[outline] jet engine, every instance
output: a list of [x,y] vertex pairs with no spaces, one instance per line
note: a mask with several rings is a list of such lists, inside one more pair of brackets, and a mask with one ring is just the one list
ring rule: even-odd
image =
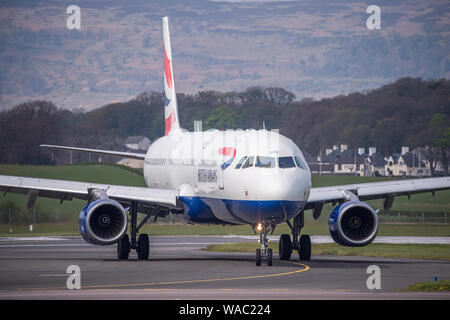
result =
[[376,212],[366,203],[359,201],[349,201],[341,204],[334,208],[334,209],[330,215],[328,222],[330,233],[334,241],[339,244],[344,246],[357,247],[365,246],[371,243],[375,239],[378,228],[378,217]]
[[108,198],[103,198],[91,202],[82,209],[79,216],[78,223],[79,229],[82,236],[89,243],[101,245],[107,245],[116,243],[127,232],[127,223],[128,221],[126,212],[122,205],[116,201]]

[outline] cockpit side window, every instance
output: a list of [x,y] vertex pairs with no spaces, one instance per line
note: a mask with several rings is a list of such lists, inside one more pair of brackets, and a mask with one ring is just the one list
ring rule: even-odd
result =
[[242,169],[249,168],[247,167],[252,167],[254,162],[254,158],[255,157],[251,156],[250,157],[249,156],[242,167]]
[[275,158],[271,157],[257,156],[256,158],[256,162],[255,166],[257,167],[266,168],[274,168],[275,166]]
[[297,167],[302,168],[300,169],[305,169],[306,171],[307,167],[305,163],[303,162],[305,161],[302,161],[300,157],[296,156],[294,156],[294,159],[297,165]]
[[247,156],[245,156],[241,158],[235,167],[235,169],[240,169],[244,163],[247,158]]
[[278,160],[279,164],[279,168],[291,168],[295,167],[294,159],[291,157],[279,157]]

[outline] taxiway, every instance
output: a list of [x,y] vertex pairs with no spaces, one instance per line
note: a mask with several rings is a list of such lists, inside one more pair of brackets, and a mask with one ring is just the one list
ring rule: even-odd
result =
[[[116,261],[116,246],[94,246],[87,244],[79,237],[0,238],[0,299],[234,299],[238,300],[247,299],[450,299],[450,293],[419,293],[399,291],[414,283],[450,278],[450,262],[444,261],[363,257],[319,256],[314,254],[309,262],[298,261],[298,255],[293,255],[293,261],[287,262],[278,260],[278,255],[274,253],[274,266],[255,267],[253,253],[221,253],[207,252],[201,249],[210,244],[255,241],[255,237],[219,236],[151,236],[150,261],[138,261],[133,251],[128,261]],[[66,283],[69,276],[66,272],[68,265],[78,265],[81,271],[81,290],[67,290]],[[368,290],[366,283],[368,276],[367,267],[371,265],[378,265],[381,270],[381,290]],[[436,238],[426,241],[439,242]]]

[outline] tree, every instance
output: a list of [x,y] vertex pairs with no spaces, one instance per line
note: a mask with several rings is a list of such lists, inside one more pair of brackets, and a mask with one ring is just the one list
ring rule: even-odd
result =
[[446,114],[438,113],[433,116],[433,117],[429,123],[428,127],[431,137],[432,141],[432,145],[437,148],[441,151],[441,159],[445,175],[448,175],[449,156],[450,150],[450,118]]
[[264,91],[265,94],[267,99],[271,102],[275,104],[282,105],[289,103],[290,103],[295,100],[295,95],[292,93],[282,88],[276,87],[269,87],[271,88],[266,88]]
[[0,161],[3,162],[24,164],[25,163],[33,164],[52,163],[51,154],[43,150],[38,146],[43,143],[56,144],[60,142],[61,132],[59,112],[56,106],[52,102],[40,100],[23,103],[18,105],[12,109],[0,114],[0,120],[1,128],[0,133],[1,149],[5,151],[0,154]]
[[237,112],[233,111],[230,107],[226,106],[222,106],[213,110],[210,115],[205,122],[205,129],[209,129],[213,128],[218,129],[234,129],[239,127],[239,118]]
[[425,156],[429,162],[430,166],[431,174],[433,177],[435,174],[435,170],[437,166],[438,162],[440,158],[441,151],[439,149],[432,146],[425,146],[424,150]]

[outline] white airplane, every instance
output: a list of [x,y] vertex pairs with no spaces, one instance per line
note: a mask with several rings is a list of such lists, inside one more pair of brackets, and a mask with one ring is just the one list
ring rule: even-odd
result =
[[[320,216],[324,203],[338,204],[331,213],[328,222],[330,233],[336,243],[346,246],[366,246],[375,239],[378,228],[377,212],[363,201],[384,198],[384,208],[390,208],[396,196],[450,189],[450,177],[404,180],[346,185],[318,188],[311,188],[311,173],[302,153],[293,141],[275,131],[259,130],[212,130],[203,132],[197,122],[195,132],[188,132],[180,128],[178,108],[176,98],[168,22],[168,17],[163,17],[165,111],[165,135],[154,142],[145,154],[48,145],[41,145],[49,148],[76,151],[144,160],[144,179],[149,187],[135,187],[0,175],[0,192],[27,194],[27,207],[31,207],[38,196],[65,200],[80,199],[87,200],[87,204],[80,212],[78,225],[83,238],[90,243],[100,245],[117,244],[117,259],[128,259],[130,250],[135,249],[139,259],[149,259],[149,236],[138,231],[150,217],[163,217],[170,213],[183,214],[188,223],[199,224],[211,224],[250,225],[259,236],[262,248],[256,250],[256,266],[264,259],[268,265],[272,265],[273,257],[272,249],[268,249],[268,235],[279,224],[287,222],[292,234],[281,234],[279,244],[279,259],[290,260],[293,250],[298,251],[300,260],[309,260],[311,256],[311,238],[301,232],[304,225],[304,211],[311,209],[315,220]],[[138,225],[137,213],[145,215]],[[130,224],[130,236],[126,234]]]

